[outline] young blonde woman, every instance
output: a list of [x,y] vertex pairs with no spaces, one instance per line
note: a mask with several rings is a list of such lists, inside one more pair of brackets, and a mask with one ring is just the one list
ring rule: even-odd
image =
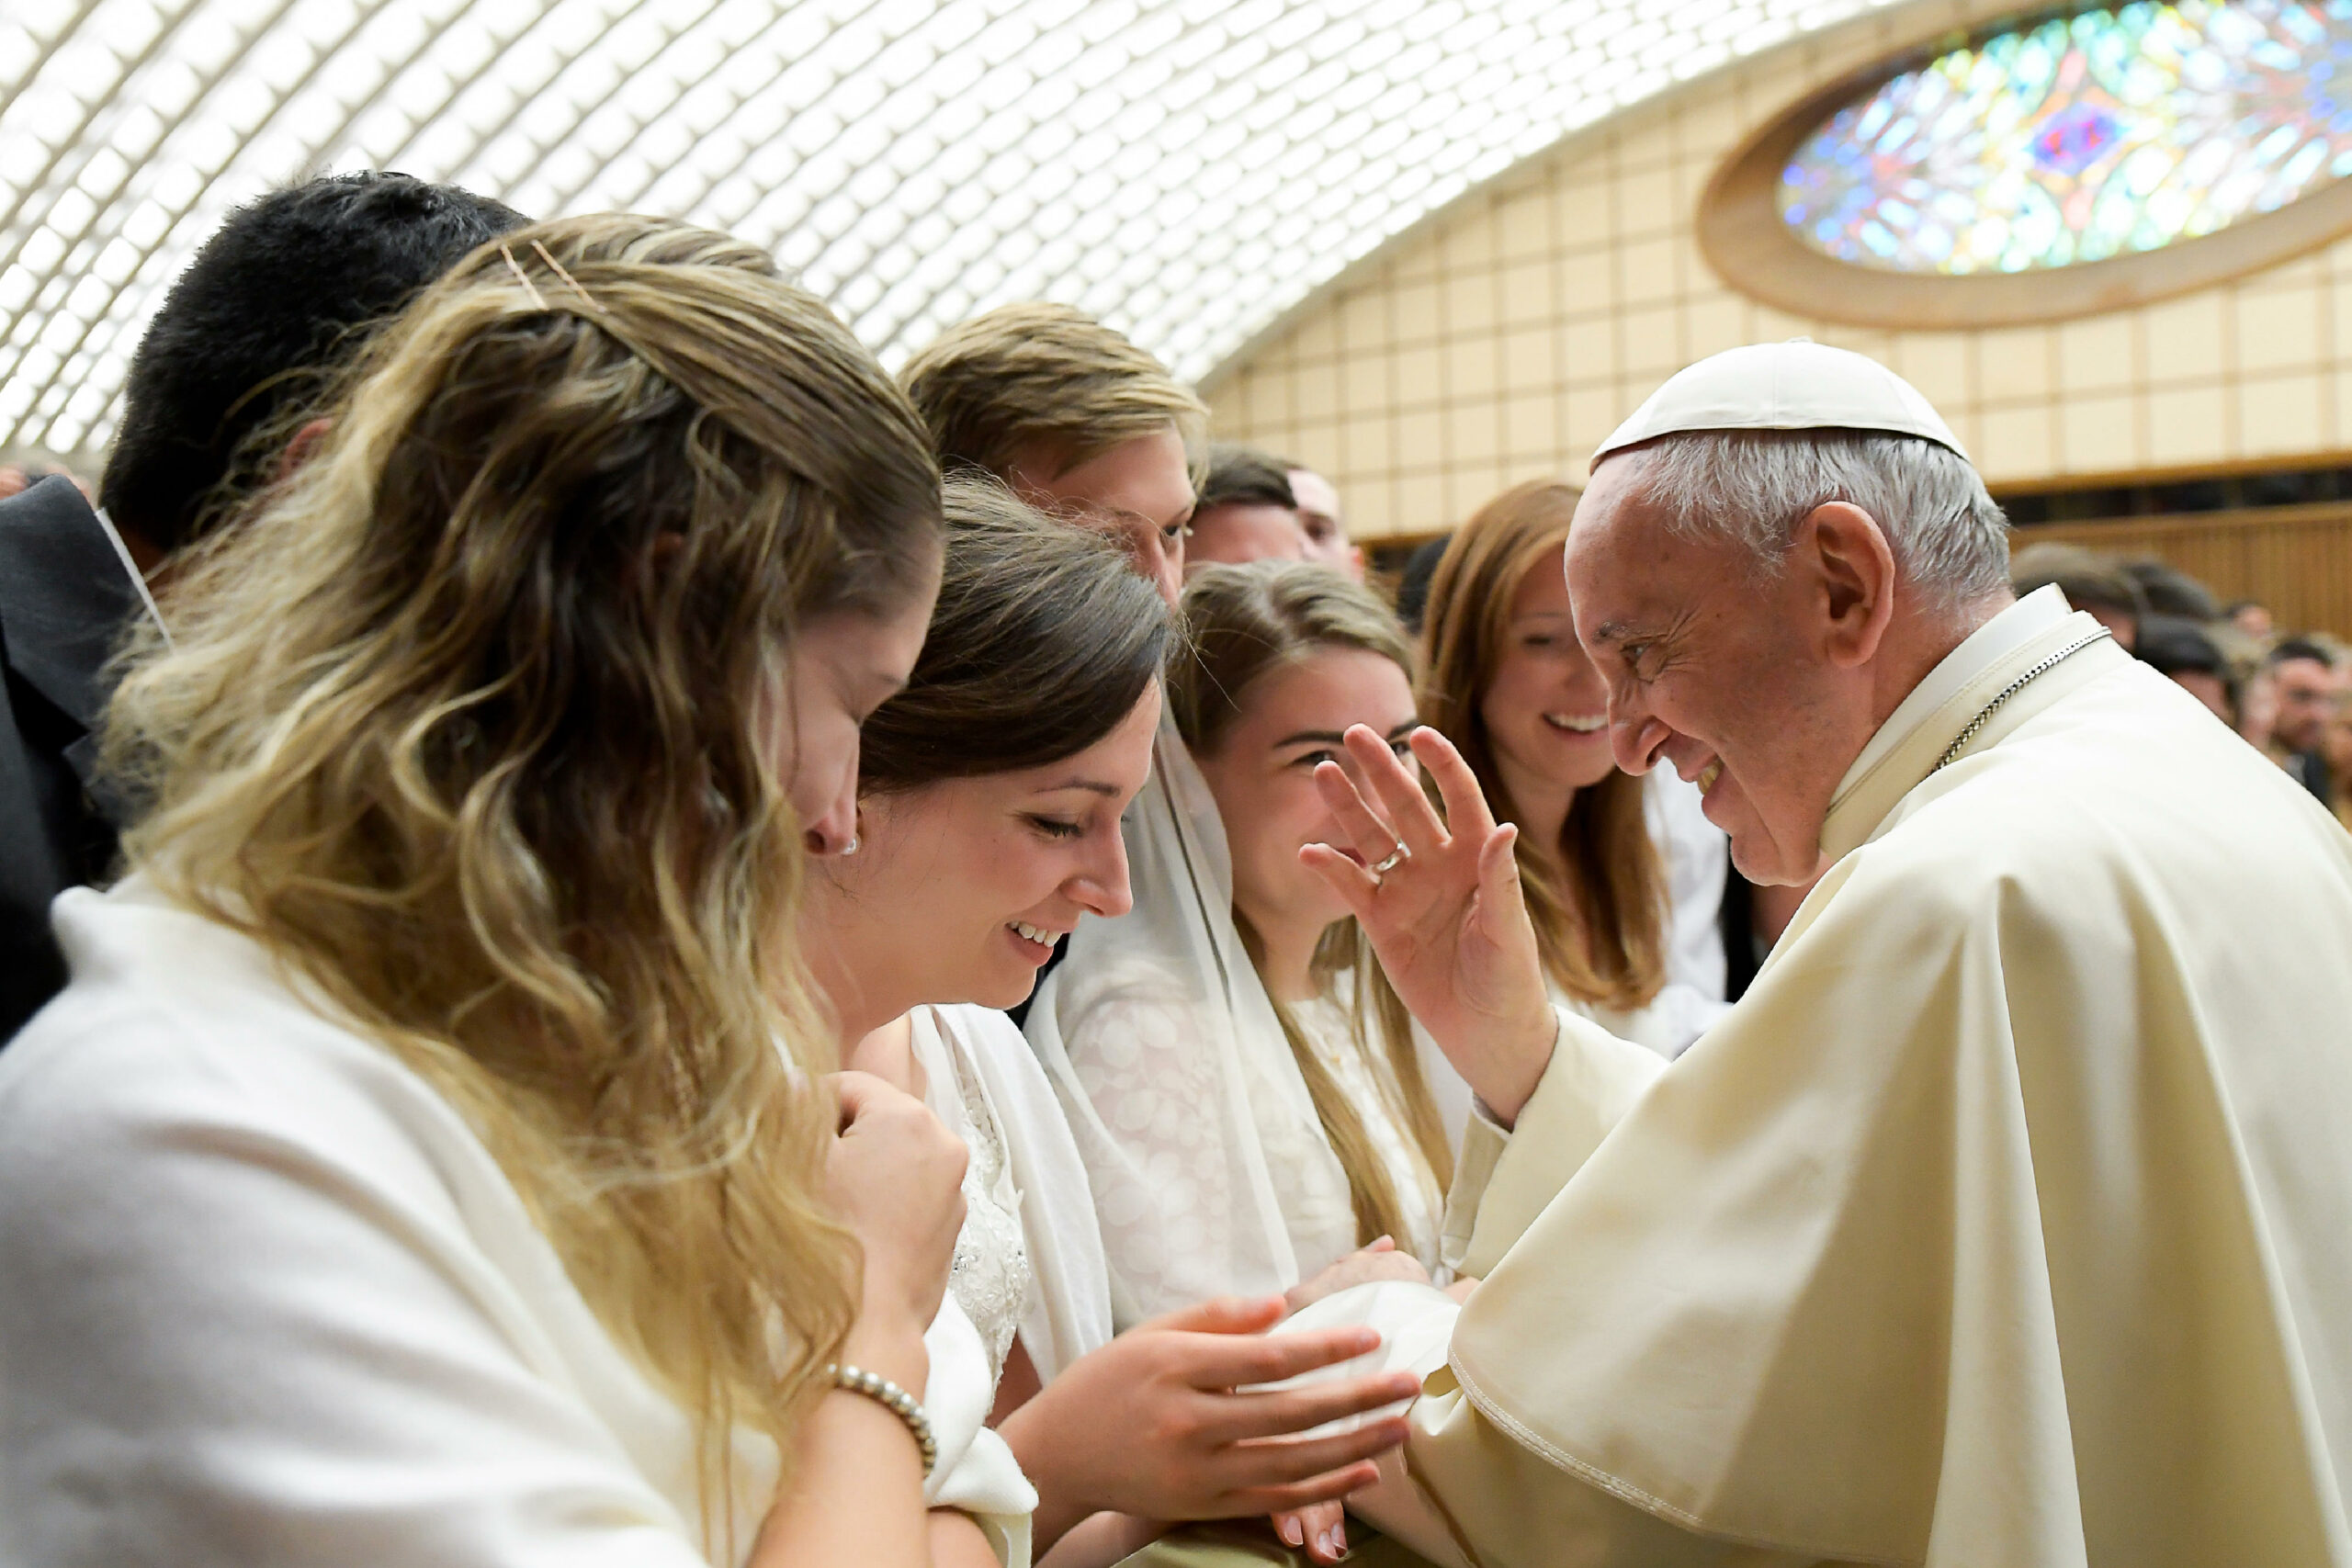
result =
[[1054,1563],[1106,1563],[1166,1527],[1149,1521],[1261,1514],[1338,1496],[1369,1478],[1364,1458],[1395,1441],[1396,1425],[1374,1421],[1345,1435],[1294,1442],[1295,1433],[1411,1393],[1391,1377],[1332,1384],[1289,1404],[1227,1392],[1360,1354],[1363,1331],[1257,1338],[1281,1303],[1203,1303],[1113,1338],[1109,1278],[1087,1172],[1044,1071],[1002,1009],[1027,998],[1054,942],[1087,915],[1114,919],[1131,905],[1119,818],[1145,783],[1162,704],[1159,673],[1172,634],[1167,607],[1111,542],[1037,515],[991,482],[950,480],[943,589],[911,681],[868,722],[861,756],[860,850],[820,868],[803,918],[804,942],[823,991],[835,1006],[846,1063],[925,1098],[973,1151],[950,1291],[978,1329],[975,1347],[995,1385],[1000,1434],[1039,1495],[1032,1546]]
[[171,607],[174,647],[130,674],[109,721],[116,776],[142,802],[125,882],[59,902],[74,981],[0,1062],[0,1560],[209,1564],[927,1564],[921,1413],[848,1366],[920,1395],[961,1204],[962,1149],[919,1102],[833,1066],[795,953],[792,913],[805,853],[841,850],[852,834],[857,727],[912,666],[936,583],[939,479],[912,410],[853,337],[754,246],[654,220],[601,217],[528,228],[460,263],[366,353],[311,458],[183,581]]
[[1451,1166],[1447,1137],[1402,1010],[1366,967],[1344,906],[1298,858],[1301,847],[1336,835],[1313,782],[1317,763],[1342,757],[1338,737],[1364,723],[1399,747],[1416,724],[1408,648],[1390,612],[1371,593],[1312,562],[1207,568],[1187,585],[1182,604],[1188,646],[1170,669],[1170,706],[1198,780],[1177,798],[1218,858],[1204,874],[1218,902],[1137,881],[1135,915],[1093,928],[1097,939],[1052,976],[1030,1019],[1031,1035],[1057,1079],[1092,1179],[1119,1312],[1138,1316],[1216,1292],[1289,1289],[1363,1244],[1386,1236],[1424,1269],[1438,1265],[1438,1217]]
[[1696,791],[1664,769],[1640,778],[1617,769],[1607,723],[1607,689],[1576,639],[1562,563],[1577,491],[1555,481],[1533,481],[1507,491],[1486,504],[1453,536],[1434,573],[1425,613],[1421,718],[1458,749],[1498,820],[1519,826],[1514,852],[1553,999],[1668,1057],[1679,1054],[1723,1012],[1724,955],[1714,924],[1727,863],[1723,835],[1698,813]]

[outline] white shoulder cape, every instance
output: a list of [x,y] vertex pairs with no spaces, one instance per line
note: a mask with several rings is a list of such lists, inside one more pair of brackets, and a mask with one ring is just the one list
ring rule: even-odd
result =
[[1486,1276],[1416,1408],[1407,1462],[1452,1540],[1486,1568],[1567,1562],[1888,1562],[1961,1568],[2352,1566],[2352,840],[2305,795],[2171,683],[2098,641],[2015,691],[1950,767],[1937,761],[1997,693],[2097,626],[2074,615],[1990,660],[1859,768],[1824,831],[1836,863],[1734,1013],[1669,1068],[1632,1071],[1577,1021],[1507,1144],[1469,1152],[1456,1193],[1476,1213],[1467,1269]]
[[927,1074],[930,1102],[959,1133],[966,1114],[945,1052],[954,1051],[970,1065],[1005,1142],[1034,1280],[1020,1334],[1041,1381],[1049,1382],[1077,1359],[1106,1344],[1113,1335],[1108,1271],[1086,1170],[1059,1102],[1023,1033],[1003,1012],[969,1004],[916,1009],[913,1052]]

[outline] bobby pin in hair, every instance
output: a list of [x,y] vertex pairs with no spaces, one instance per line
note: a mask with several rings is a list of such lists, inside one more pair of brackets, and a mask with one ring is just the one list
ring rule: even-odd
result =
[[587,307],[600,314],[609,313],[607,308],[594,299],[563,266],[539,239],[532,240],[532,247],[537,254],[579,297]]
[[502,243],[500,246],[501,253],[509,269],[532,299],[536,309],[545,312],[548,308],[545,300],[516,260],[508,245]]

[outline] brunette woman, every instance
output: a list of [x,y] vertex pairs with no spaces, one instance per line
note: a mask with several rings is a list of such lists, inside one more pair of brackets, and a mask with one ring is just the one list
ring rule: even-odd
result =
[[[1056,940],[1085,919],[1117,920],[1132,905],[1119,819],[1146,780],[1162,705],[1160,668],[1172,640],[1168,607],[1102,536],[1044,519],[989,481],[952,480],[947,489],[947,546],[940,598],[910,683],[868,721],[861,763],[857,853],[830,860],[814,878],[801,928],[813,967],[837,1014],[845,1063],[924,1097],[973,1151],[950,1292],[978,1329],[967,1351],[993,1388],[1001,1441],[977,1442],[967,1462],[978,1470],[999,1446],[1037,1488],[1033,1548],[1057,1563],[1107,1563],[1177,1520],[1272,1512],[1340,1495],[1369,1478],[1363,1459],[1395,1441],[1394,1422],[1302,1442],[1290,1434],[1411,1393],[1394,1378],[1355,1379],[1275,1401],[1225,1392],[1359,1354],[1366,1341],[1355,1329],[1259,1339],[1284,1303],[1193,1302],[1114,1338],[1111,1280],[1086,1167],[1036,1056],[1001,1010],[1026,998]],[[943,1560],[962,1532],[945,1518],[935,1527]]]

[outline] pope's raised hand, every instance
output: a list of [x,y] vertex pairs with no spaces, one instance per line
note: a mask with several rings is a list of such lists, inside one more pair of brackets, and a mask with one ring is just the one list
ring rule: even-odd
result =
[[1302,848],[1301,859],[1332,886],[1353,911],[1397,995],[1491,1111],[1508,1125],[1540,1079],[1557,1035],[1513,853],[1517,828],[1495,823],[1472,773],[1445,738],[1426,728],[1415,730],[1408,744],[1445,801],[1442,822],[1412,773],[1372,728],[1357,725],[1343,739],[1363,786],[1337,763],[1323,762],[1315,777],[1344,842]]

